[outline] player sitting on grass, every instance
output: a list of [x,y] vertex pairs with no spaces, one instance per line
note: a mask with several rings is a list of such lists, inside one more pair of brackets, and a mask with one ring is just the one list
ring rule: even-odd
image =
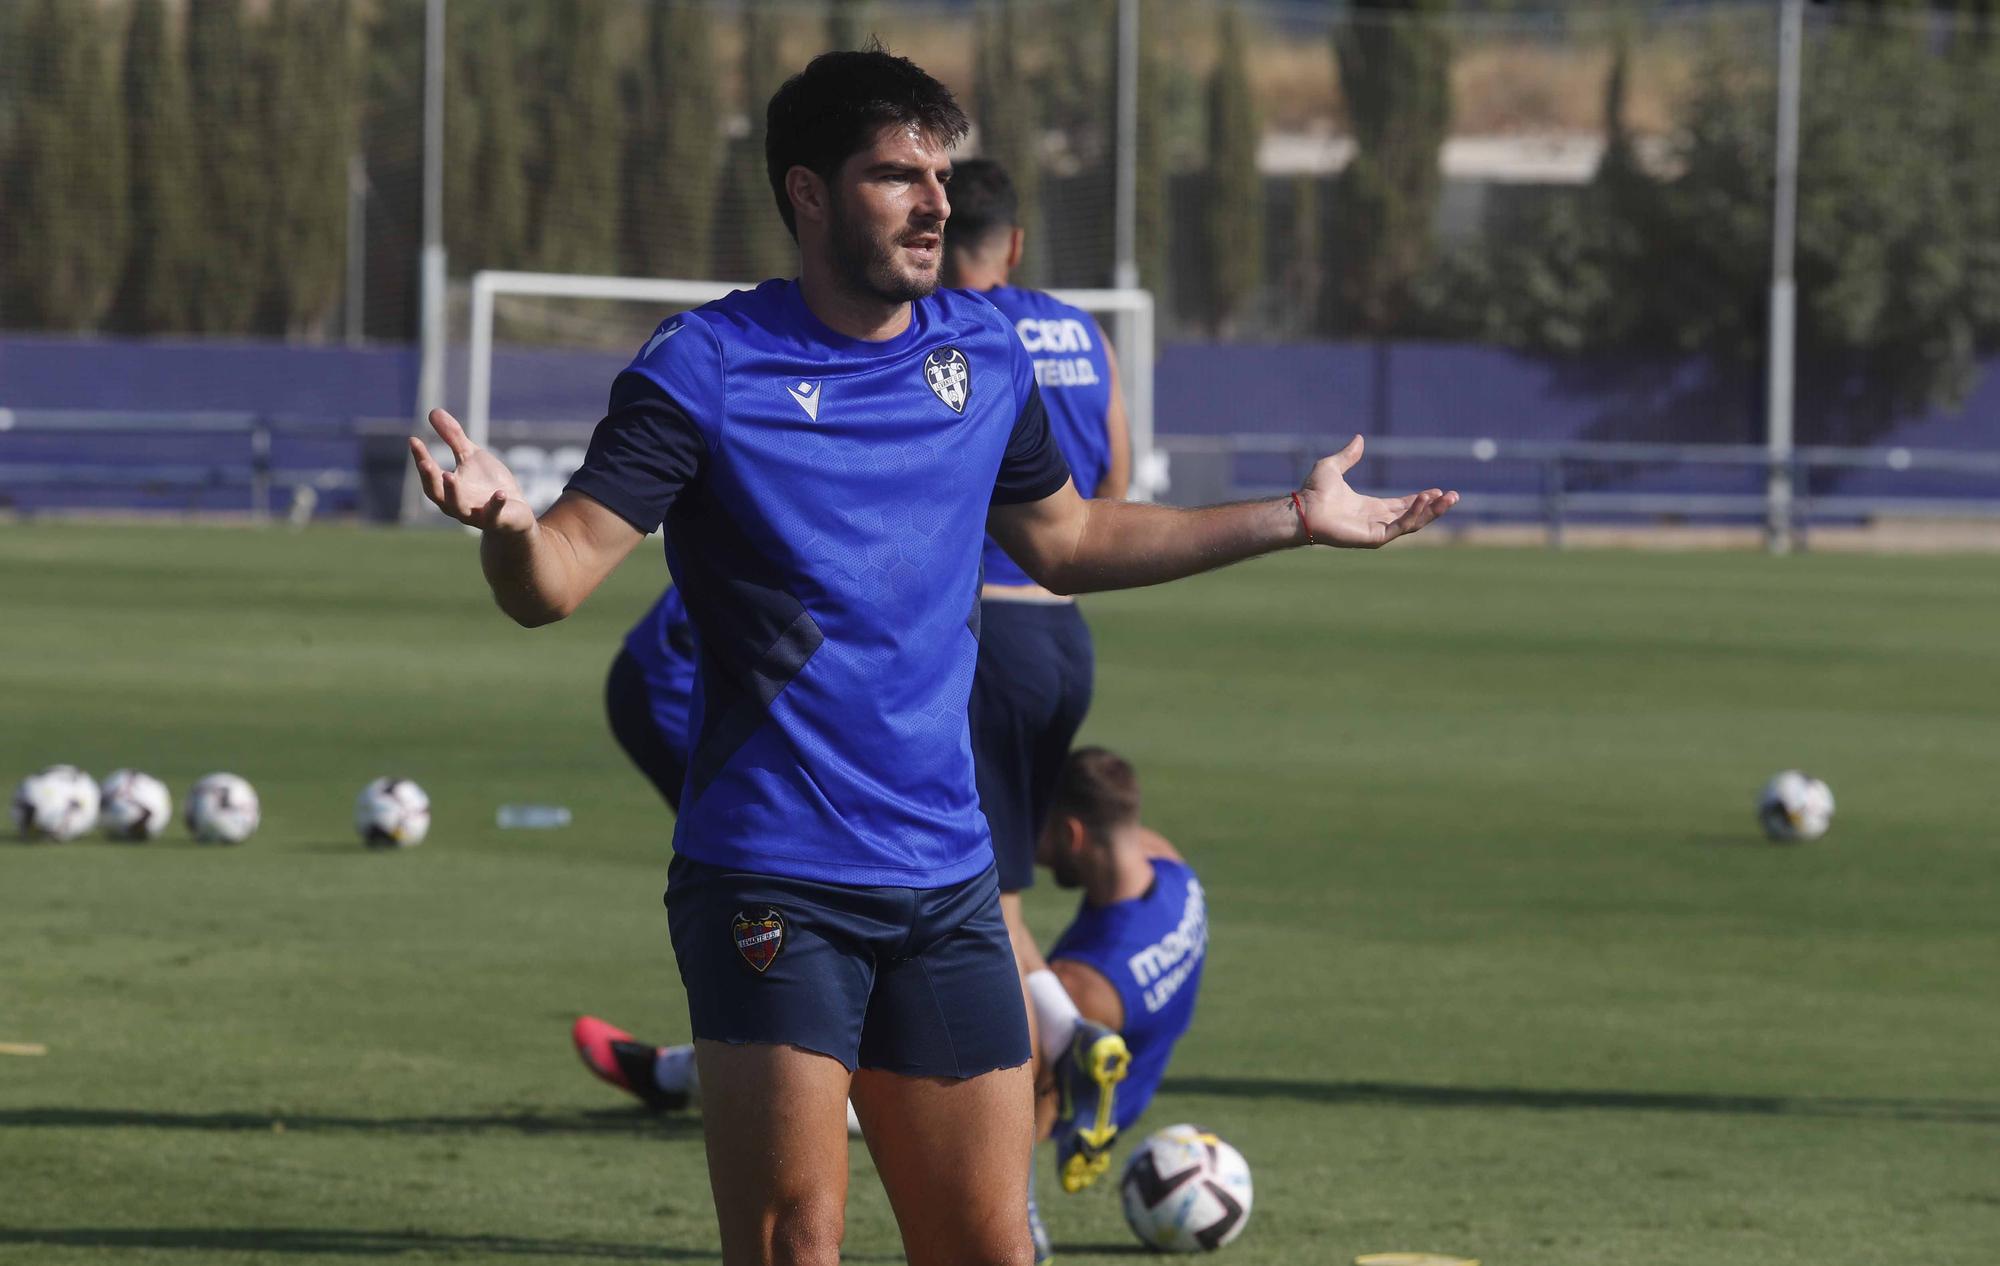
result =
[[[1140,823],[1138,779],[1128,761],[1100,747],[1072,751],[1056,782],[1036,859],[1062,887],[1084,892],[1077,913],[1048,955],[1049,968],[1067,989],[1085,1020],[1120,1034],[1131,1053],[1129,1072],[1115,1104],[1096,1125],[1128,1129],[1145,1110],[1165,1071],[1173,1046],[1191,1025],[1205,957],[1207,923],[1203,890],[1194,873],[1166,839]],[[699,1096],[692,1045],[654,1046],[592,1016],[578,1020],[573,1035],[584,1064],[598,1077],[660,1111],[687,1107]],[[1095,1114],[1065,1094],[1066,1082],[1051,1065],[1037,1070],[1037,1138],[1050,1139],[1058,1122]],[[1039,1260],[1047,1260],[1047,1239],[1030,1197],[1030,1218]]]
[[976,654],[976,566],[987,531],[1042,585],[1062,594],[1155,584],[1275,551],[1318,544],[1374,548],[1428,525],[1457,501],[1440,488],[1388,500],[1358,495],[1343,478],[1363,454],[1360,439],[1318,464],[1295,494],[1196,510],[1081,498],[1053,441],[1031,360],[999,311],[978,296],[938,289],[953,148],[970,126],[946,87],[909,62],[877,49],[823,54],[779,90],[767,108],[766,165],[780,214],[800,245],[801,271],[667,320],[613,383],[611,407],[562,498],[537,517],[509,469],[440,408],[429,419],[456,463],[448,473],[414,437],[410,448],[428,498],[452,519],[481,529],[480,564],[500,609],[530,627],[566,618],[658,526],[696,631],[695,737],[666,889],[669,930],[695,1037],[709,1174],[725,1266],[835,1264],[844,1235],[849,1153],[843,1119],[850,1095],[913,1266],[1022,1266],[1033,1254],[1025,1222],[1035,1105],[1026,1016],[976,789],[965,714]]

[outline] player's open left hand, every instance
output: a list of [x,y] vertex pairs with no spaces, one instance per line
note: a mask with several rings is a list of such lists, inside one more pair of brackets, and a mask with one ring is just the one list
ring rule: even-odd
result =
[[421,439],[411,437],[409,442],[426,496],[446,514],[464,524],[486,531],[525,533],[534,528],[536,519],[510,469],[496,456],[471,441],[455,418],[440,408],[429,412],[430,424],[454,455],[455,470],[443,471]]
[[1377,548],[1400,536],[1415,532],[1438,518],[1458,502],[1459,493],[1432,488],[1409,496],[1385,499],[1363,496],[1350,489],[1344,475],[1360,461],[1364,448],[1363,438],[1357,434],[1342,450],[1317,462],[1298,495],[1301,515],[1313,543],[1352,548]]

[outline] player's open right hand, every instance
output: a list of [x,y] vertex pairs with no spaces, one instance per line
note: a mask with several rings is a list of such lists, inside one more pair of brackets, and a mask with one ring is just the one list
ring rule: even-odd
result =
[[536,526],[536,519],[510,469],[496,456],[472,442],[456,419],[443,409],[433,409],[428,416],[431,425],[455,457],[455,471],[444,471],[431,455],[427,445],[414,435],[409,442],[426,496],[446,514],[460,522],[485,531],[527,533]]

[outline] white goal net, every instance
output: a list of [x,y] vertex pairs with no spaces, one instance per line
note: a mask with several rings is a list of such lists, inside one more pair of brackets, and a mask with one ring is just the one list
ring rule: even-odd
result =
[[[471,277],[464,426],[475,442],[498,449],[522,481],[524,493],[539,510],[553,499],[581,459],[590,428],[601,416],[611,379],[664,316],[715,300],[750,283],[499,271],[482,271]],[[1164,485],[1165,467],[1153,444],[1154,302],[1145,290],[1069,289],[1049,292],[1096,317],[1117,350],[1133,448],[1132,498],[1148,499]]]

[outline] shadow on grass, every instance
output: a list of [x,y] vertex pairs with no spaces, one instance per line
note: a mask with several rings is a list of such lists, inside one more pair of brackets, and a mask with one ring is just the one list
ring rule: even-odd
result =
[[[511,1257],[550,1257],[623,1262],[721,1262],[720,1251],[684,1249],[663,1246],[491,1234],[463,1235],[412,1230],[374,1231],[334,1228],[0,1228],[0,1246],[31,1245],[55,1248],[148,1249],[186,1250],[191,1253],[281,1253],[368,1257],[386,1257],[435,1252],[456,1259],[476,1253],[476,1260]],[[843,1251],[842,1260],[860,1262],[902,1262],[901,1254],[856,1254]],[[1101,1251],[1125,1251],[1123,1246]]]
[[243,1112],[183,1113],[120,1109],[50,1107],[0,1110],[0,1128],[133,1128],[228,1132],[351,1132],[426,1134],[501,1132],[528,1135],[603,1135],[701,1137],[701,1120],[696,1114],[671,1115],[622,1110],[567,1113],[509,1112],[483,1114],[392,1117],[367,1117]]
[[1624,1111],[1853,1118],[1987,1125],[2000,1124],[2000,1102],[1912,1099],[1742,1095],[1608,1090],[1552,1090],[1509,1087],[1460,1087],[1381,1082],[1342,1082],[1252,1078],[1168,1077],[1160,1085],[1161,1092],[1255,1099],[1285,1099],[1318,1103],[1460,1108],[1512,1108],[1545,1111]]
[[1118,1256],[1128,1255],[1152,1257],[1160,1256],[1155,1251],[1134,1240],[1115,1243],[1054,1243],[1051,1248],[1059,1256],[1068,1254],[1085,1255]]
[[331,1228],[76,1228],[0,1229],[0,1245],[34,1245],[54,1248],[177,1249],[197,1253],[280,1253],[388,1257],[418,1252],[489,1257],[561,1257],[608,1261],[677,1261],[720,1262],[720,1253],[658,1246],[488,1234],[458,1235],[411,1230],[371,1231]]

